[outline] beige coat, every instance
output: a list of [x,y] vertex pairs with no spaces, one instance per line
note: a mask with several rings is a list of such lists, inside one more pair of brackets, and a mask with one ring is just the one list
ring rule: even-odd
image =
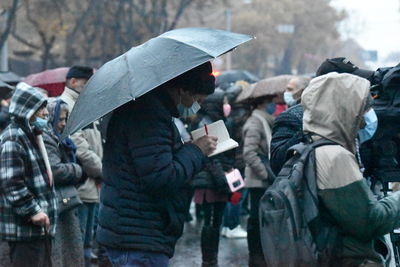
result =
[[316,170],[318,194],[325,207],[320,211],[329,213],[342,231],[342,252],[339,256],[343,262],[337,266],[365,266],[361,264],[368,262],[376,264],[370,266],[384,266],[385,260],[383,250],[376,249],[385,247],[382,242],[382,236],[400,225],[400,191],[377,202],[361,173],[355,155],[355,141],[365,109],[370,85],[367,80],[353,75],[345,74],[331,73],[314,79],[302,94],[302,104],[304,108],[303,129],[305,133],[314,133],[339,144],[316,148]]
[[[244,142],[243,149],[243,157],[246,164],[245,173],[246,183],[246,187],[253,188],[266,188],[270,184],[268,181],[268,174],[266,169],[259,156],[260,153],[269,157],[271,135],[271,131],[274,118],[270,115],[263,111],[255,109],[243,127],[243,138]],[[266,130],[260,118],[262,117],[266,123]]]
[[[79,187],[78,192],[81,199],[85,202],[99,202],[99,194],[98,181],[94,178],[100,178],[102,174],[102,162],[103,150],[100,131],[98,129],[98,121],[89,126],[91,127],[86,127],[72,135],[71,137],[77,148],[77,156],[84,171],[89,177],[84,184]],[[60,98],[68,104],[70,110],[71,112],[79,95],[79,94],[70,88],[66,87]]]

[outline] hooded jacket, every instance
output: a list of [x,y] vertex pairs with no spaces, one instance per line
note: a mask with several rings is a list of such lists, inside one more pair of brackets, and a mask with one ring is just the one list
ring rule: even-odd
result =
[[[98,128],[99,122],[95,122],[90,125],[78,131],[71,136],[72,141],[76,144],[77,150],[76,155],[83,170],[88,176],[88,178],[78,189],[79,196],[83,202],[94,203],[99,201],[99,190],[96,179],[102,177],[102,161],[103,151],[101,134]],[[67,87],[66,87],[63,93],[59,98],[68,104],[70,114],[79,96],[77,92]]]
[[46,101],[45,97],[39,92],[25,83],[19,83],[12,98],[9,111],[11,118],[11,123],[0,136],[0,235],[3,240],[12,241],[29,241],[39,239],[45,237],[44,227],[33,225],[30,218],[40,212],[46,213],[50,220],[50,235],[54,235],[55,231],[56,213],[57,204],[54,187],[50,185],[49,177],[46,170],[45,162],[37,144],[35,135],[29,121],[34,114]]
[[360,171],[355,155],[356,151],[355,141],[365,110],[370,85],[368,80],[349,74],[331,73],[314,79],[303,93],[302,98],[302,104],[304,108],[303,127],[305,133],[312,133],[335,142],[339,145],[325,145],[316,149],[316,173],[319,199],[320,197],[322,203],[321,212],[326,212],[333,218],[333,222],[339,227],[342,237],[341,258],[343,263],[339,266],[358,266],[363,263],[374,262],[382,265],[386,264],[384,259],[388,251],[381,241],[383,235],[400,226],[400,193],[395,193],[379,201],[375,199]]

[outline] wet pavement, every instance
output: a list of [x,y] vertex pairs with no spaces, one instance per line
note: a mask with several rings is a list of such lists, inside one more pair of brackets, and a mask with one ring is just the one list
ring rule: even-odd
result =
[[[178,242],[175,250],[175,254],[170,263],[171,267],[201,266],[200,232],[202,225],[194,220],[191,222],[185,224],[184,234]],[[247,266],[248,258],[247,242],[246,238],[240,239],[229,239],[221,237],[219,249],[219,266],[223,267],[225,266],[238,267]]]

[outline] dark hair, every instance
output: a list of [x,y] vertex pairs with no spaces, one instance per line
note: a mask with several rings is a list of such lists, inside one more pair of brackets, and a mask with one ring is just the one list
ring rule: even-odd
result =
[[261,104],[268,100],[272,102],[272,99],[276,96],[274,95],[269,95],[265,96],[256,98],[254,98],[249,101],[252,107],[252,109],[255,109],[256,108]]
[[206,62],[184,73],[165,83],[165,86],[172,88],[182,88],[187,91],[197,94],[201,94],[208,95],[214,93],[215,87],[215,78],[212,73],[212,67],[210,62]]
[[69,70],[66,76],[66,78],[67,80],[71,78],[79,78],[90,79],[90,78],[93,74],[93,68],[88,67],[84,66],[72,66]]

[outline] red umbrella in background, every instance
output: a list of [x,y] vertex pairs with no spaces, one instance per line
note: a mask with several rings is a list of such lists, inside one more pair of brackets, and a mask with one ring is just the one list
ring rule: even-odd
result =
[[39,87],[44,89],[48,91],[49,97],[55,97],[61,95],[64,90],[66,81],[66,75],[69,69],[68,67],[62,67],[48,70],[38,73],[27,76],[23,81],[24,82],[34,87]]

